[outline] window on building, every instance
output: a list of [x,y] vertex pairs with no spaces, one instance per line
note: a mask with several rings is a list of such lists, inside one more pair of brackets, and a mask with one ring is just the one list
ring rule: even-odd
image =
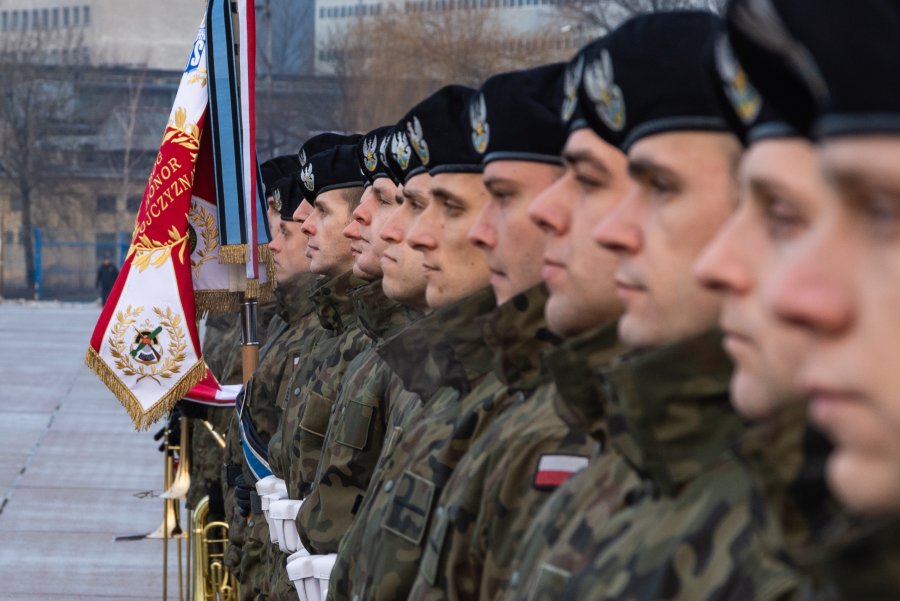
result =
[[126,205],[127,211],[132,214],[136,214],[139,210],[142,199],[142,196],[131,196],[127,198]]
[[68,7],[64,7],[63,10],[63,27],[69,27],[70,23],[70,8]]
[[4,234],[4,240],[5,244],[10,245],[10,246],[15,244],[16,235],[16,231],[6,231]]
[[52,13],[51,24],[52,28],[59,28],[60,24],[60,12],[59,8],[53,8]]
[[79,6],[74,6],[76,7],[72,7],[73,19],[73,25],[76,26],[80,26],[80,19],[81,15]]
[[2,18],[2,25],[0,25],[1,28],[2,26],[2,31],[8,31],[9,22],[9,16],[7,11],[3,11],[2,13],[2,17],[0,17],[1,20]]
[[32,16],[31,23],[32,29],[40,29],[40,12],[37,8],[32,11]]
[[23,31],[28,31],[29,15],[28,10],[23,10],[21,13],[21,27]]
[[82,19],[84,27],[90,26],[91,20],[91,15],[90,6],[86,5],[82,7],[82,15],[83,15]]
[[116,200],[114,196],[108,195],[102,195],[97,197],[97,213],[116,213]]

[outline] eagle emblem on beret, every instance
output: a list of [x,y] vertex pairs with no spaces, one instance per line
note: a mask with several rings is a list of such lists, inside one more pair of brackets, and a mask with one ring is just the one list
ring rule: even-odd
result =
[[429,146],[425,140],[421,124],[418,117],[413,117],[413,121],[406,123],[406,129],[413,148],[422,163],[427,166],[430,160]]
[[581,82],[583,74],[585,61],[583,55],[579,55],[577,59],[566,67],[564,74],[564,98],[561,113],[562,120],[567,123],[572,117],[577,106],[577,99],[578,87]]
[[394,137],[392,144],[392,152],[395,159],[401,168],[404,172],[408,167],[412,151],[406,135],[402,132],[397,132]]
[[374,172],[378,164],[378,160],[376,156],[377,146],[377,136],[373,136],[371,139],[365,140],[363,144],[364,162],[366,169],[370,172]]
[[388,135],[383,136],[379,146],[379,158],[382,164],[385,165],[387,164],[387,149],[389,141],[391,137],[388,133]]
[[726,95],[739,118],[745,124],[750,125],[758,116],[762,107],[762,98],[752,84],[743,68],[736,59],[726,39],[723,37],[718,40],[715,50],[716,67],[722,81]]
[[307,162],[307,158],[306,154],[305,149],[301,149],[298,156],[298,159],[301,166],[302,167],[306,166]]
[[310,192],[314,191],[315,187],[315,183],[312,165],[307,165],[301,172],[301,179],[306,187]]
[[472,129],[471,136],[472,142],[475,149],[478,153],[482,154],[486,151],[490,137],[490,127],[487,121],[487,111],[486,102],[483,94],[479,94],[470,102],[469,111],[470,124]]
[[600,57],[592,61],[590,65],[586,66],[583,76],[583,83],[587,94],[593,102],[595,110],[602,122],[613,131],[620,131],[624,128],[626,121],[625,104],[623,94],[620,87],[615,83],[612,60],[608,50],[604,49]]
[[272,207],[275,211],[280,212],[282,207],[281,191],[279,188],[275,188],[271,193],[269,197],[270,203]]

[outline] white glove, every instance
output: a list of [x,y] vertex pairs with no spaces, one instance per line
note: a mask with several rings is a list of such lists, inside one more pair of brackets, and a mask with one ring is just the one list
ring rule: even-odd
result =
[[282,552],[287,553],[293,553],[302,547],[297,529],[295,520],[303,501],[291,499],[270,500],[269,507],[269,511],[271,518],[274,523],[274,528],[277,532],[277,542]]

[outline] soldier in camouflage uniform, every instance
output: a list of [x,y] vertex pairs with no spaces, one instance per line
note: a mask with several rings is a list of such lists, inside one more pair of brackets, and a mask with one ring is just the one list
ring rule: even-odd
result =
[[[246,512],[238,509],[235,496],[238,478],[242,473],[242,465],[244,460],[239,426],[235,412],[231,411],[225,435],[225,448],[222,454],[221,479],[224,504],[225,521],[229,524],[229,543],[226,548],[224,562],[240,581],[241,550],[244,544],[247,526]],[[296,157],[286,155],[271,159],[263,163],[260,167],[267,194],[267,215],[271,230],[277,235],[279,226],[281,205],[281,186],[287,186],[286,181],[282,182],[296,167]],[[284,303],[278,300],[279,293],[276,286],[275,300],[264,307],[258,314],[258,323],[266,329],[260,339],[260,345],[264,348],[267,341],[273,338],[274,332],[280,329],[285,322],[278,314],[284,311]],[[233,371],[243,378],[243,367],[239,348],[234,359],[228,363],[228,370]],[[241,333],[238,325],[237,337],[239,346]],[[245,486],[242,495],[247,492]]]
[[[309,263],[305,255],[306,236],[300,231],[301,225],[289,219],[300,202],[300,196],[295,177],[282,180],[280,191],[280,219],[274,220],[273,237],[270,247],[274,255],[275,271],[278,282],[277,297],[282,306],[281,321],[270,334],[270,340],[261,353],[258,368],[245,387],[245,402],[240,416],[251,421],[256,436],[265,444],[275,432],[281,413],[277,400],[286,395],[291,376],[301,365],[303,348],[318,335],[318,325],[308,293],[318,277],[309,272]],[[268,582],[265,569],[265,548],[269,533],[255,502],[242,507],[245,514],[250,512],[241,558],[241,594],[244,599],[254,599],[265,592]],[[242,479],[249,500],[256,494],[251,484],[260,477],[245,460],[242,464]]]
[[[640,482],[627,490],[622,507],[608,506],[606,518],[573,531],[588,549],[590,562],[579,571],[554,570],[560,598],[599,599],[785,599],[797,593],[803,579],[784,559],[784,535],[775,509],[783,500],[785,490],[765,487],[759,476],[777,469],[783,439],[796,435],[796,429],[749,429],[732,410],[727,392],[732,367],[719,346],[721,336],[713,329],[718,315],[718,298],[690,280],[690,265],[731,211],[733,169],[741,152],[700,65],[707,65],[706,47],[720,23],[707,13],[688,12],[639,16],[585,50],[585,74],[579,90],[582,111],[592,128],[613,138],[627,154],[634,186],[593,232],[597,241],[617,255],[616,282],[627,309],[618,326],[623,342],[639,350],[619,358],[604,372],[610,442],[640,475]],[[616,104],[602,102],[604,89],[615,89]]]
[[[467,232],[487,199],[480,177],[480,156],[472,150],[465,131],[457,129],[455,117],[467,108],[473,91],[457,85],[442,89],[418,105],[403,120],[416,140],[412,144],[401,125],[392,149],[400,164],[412,145],[431,176],[432,201],[423,207],[424,197],[417,195],[410,201],[417,216],[404,237],[413,248],[422,249],[427,281],[426,300],[437,311],[419,320],[379,347],[378,352],[402,380],[405,388],[423,400],[393,426],[364,500],[341,545],[331,580],[329,599],[405,599],[424,549],[439,493],[460,459],[498,413],[510,404],[511,398],[498,378],[490,372],[490,351],[474,318],[492,311],[496,303],[492,289],[471,293],[488,280],[489,272],[482,254],[466,240]],[[408,186],[415,190],[425,173],[408,178]]]
[[[891,159],[897,146],[896,128],[890,124],[896,111],[896,89],[882,84],[897,68],[884,52],[891,47],[900,26],[900,15],[895,6],[879,2],[843,3],[828,2],[815,8],[823,18],[810,19],[812,7],[775,2],[764,11],[743,1],[733,1],[727,12],[729,43],[754,84],[798,134],[809,137],[814,124],[820,144],[818,157],[797,139],[791,156],[786,144],[755,144],[742,167],[749,179],[790,183],[781,201],[796,218],[786,237],[767,223],[733,219],[737,240],[729,245],[723,240],[708,250],[704,275],[721,277],[722,269],[743,260],[745,271],[756,268],[754,285],[773,293],[765,298],[782,328],[798,330],[803,339],[790,383],[801,392],[794,403],[814,390],[825,399],[835,394],[829,390],[853,390],[851,403],[836,403],[830,411],[822,411],[814,399],[810,416],[837,445],[828,462],[828,484],[854,513],[897,514],[899,452],[896,443],[896,342],[883,333],[897,320],[895,311],[884,311],[897,284],[887,276],[891,267],[859,249],[883,251],[892,244],[871,230],[855,231],[849,224],[869,223],[868,195],[860,190],[893,188],[896,181],[896,159]],[[900,597],[900,556],[896,521],[832,515],[830,520],[817,524],[805,547],[794,551],[801,565],[816,577],[804,599],[894,599]],[[785,68],[793,58],[771,51],[770,41],[803,48],[830,96],[828,105],[820,104],[804,75]],[[747,244],[752,233],[777,249],[779,258],[794,252],[792,262],[765,262],[736,247]],[[836,29],[843,31],[842,50],[835,55],[832,36]],[[777,22],[773,37],[760,38],[759,30]],[[727,280],[726,294],[737,296],[734,284]],[[833,188],[824,190],[821,169]],[[809,490],[798,490],[801,500],[811,498]],[[805,374],[802,388],[797,381],[797,373]],[[800,145],[808,156],[796,156]],[[734,252],[724,255],[726,245]]]
[[[531,200],[556,181],[562,173],[560,154],[568,132],[559,116],[564,67],[560,64],[494,76],[482,86],[471,111],[473,140],[481,127],[490,131],[490,139],[478,149],[484,156],[484,181],[492,196],[470,234],[470,239],[485,251],[494,274],[491,281],[501,307],[484,323],[483,332],[495,354],[495,370],[516,400],[511,408],[500,415],[460,462],[440,496],[438,514],[409,599],[493,599],[514,568],[515,551],[533,518],[550,495],[569,475],[585,466],[595,443],[584,431],[572,429],[554,413],[555,390],[542,366],[541,354],[554,348],[560,340],[548,330],[544,315],[547,290],[540,284],[544,236],[527,215]],[[614,319],[620,308],[615,300],[599,303],[602,319]],[[521,137],[523,122],[531,124],[530,136]]]
[[425,281],[418,266],[413,263],[417,294],[410,305],[408,291],[396,302],[384,293],[382,259],[391,239],[380,237],[381,227],[398,207],[396,200],[397,187],[390,178],[385,159],[377,150],[385,145],[393,127],[383,127],[364,136],[357,149],[360,165],[368,181],[361,203],[354,212],[354,223],[343,231],[354,243],[354,273],[377,278],[377,285],[365,287],[354,294],[354,308],[361,329],[371,341],[370,346],[354,358],[346,370],[327,430],[317,471],[311,490],[297,516],[297,529],[304,547],[313,555],[336,553],[341,539],[346,532],[371,478],[385,438],[389,406],[414,399],[407,393],[397,398],[389,397],[391,371],[375,352],[374,345],[397,332],[419,316],[424,308]]
[[[366,348],[368,338],[359,327],[353,305],[353,296],[357,291],[380,286],[357,276],[352,270],[354,262],[350,239],[343,235],[363,192],[363,181],[356,158],[356,138],[352,144],[343,144],[312,156],[302,179],[305,199],[315,203],[314,210],[301,226],[309,238],[308,252],[313,270],[328,279],[314,294],[320,325],[332,334],[307,351],[303,367],[292,378],[279,428],[279,437],[273,439],[269,450],[276,476],[284,474],[289,499],[304,500],[312,485],[329,420],[343,375],[351,361]],[[296,594],[285,569],[286,554],[273,549],[269,559],[270,599],[292,599]]]

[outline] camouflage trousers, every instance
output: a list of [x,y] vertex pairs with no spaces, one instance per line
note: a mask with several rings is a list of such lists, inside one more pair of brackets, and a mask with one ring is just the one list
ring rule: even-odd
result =
[[286,563],[287,555],[280,550],[277,544],[269,543],[267,556],[268,564],[267,566],[269,579],[269,594],[268,601],[294,601],[298,598],[296,589],[288,577],[286,567]]
[[268,579],[266,569],[266,547],[269,535],[266,521],[262,515],[251,515],[247,525],[247,530],[241,556],[240,580],[241,588],[241,601],[259,601],[267,598],[268,586]]
[[239,515],[237,511],[234,511],[235,503],[234,488],[230,487],[224,487],[224,493],[226,512],[226,522],[229,523],[229,532],[228,534],[229,542],[226,548],[224,559],[224,563],[232,572],[239,581],[241,581],[241,562],[242,548],[245,542],[247,526],[247,520]]

